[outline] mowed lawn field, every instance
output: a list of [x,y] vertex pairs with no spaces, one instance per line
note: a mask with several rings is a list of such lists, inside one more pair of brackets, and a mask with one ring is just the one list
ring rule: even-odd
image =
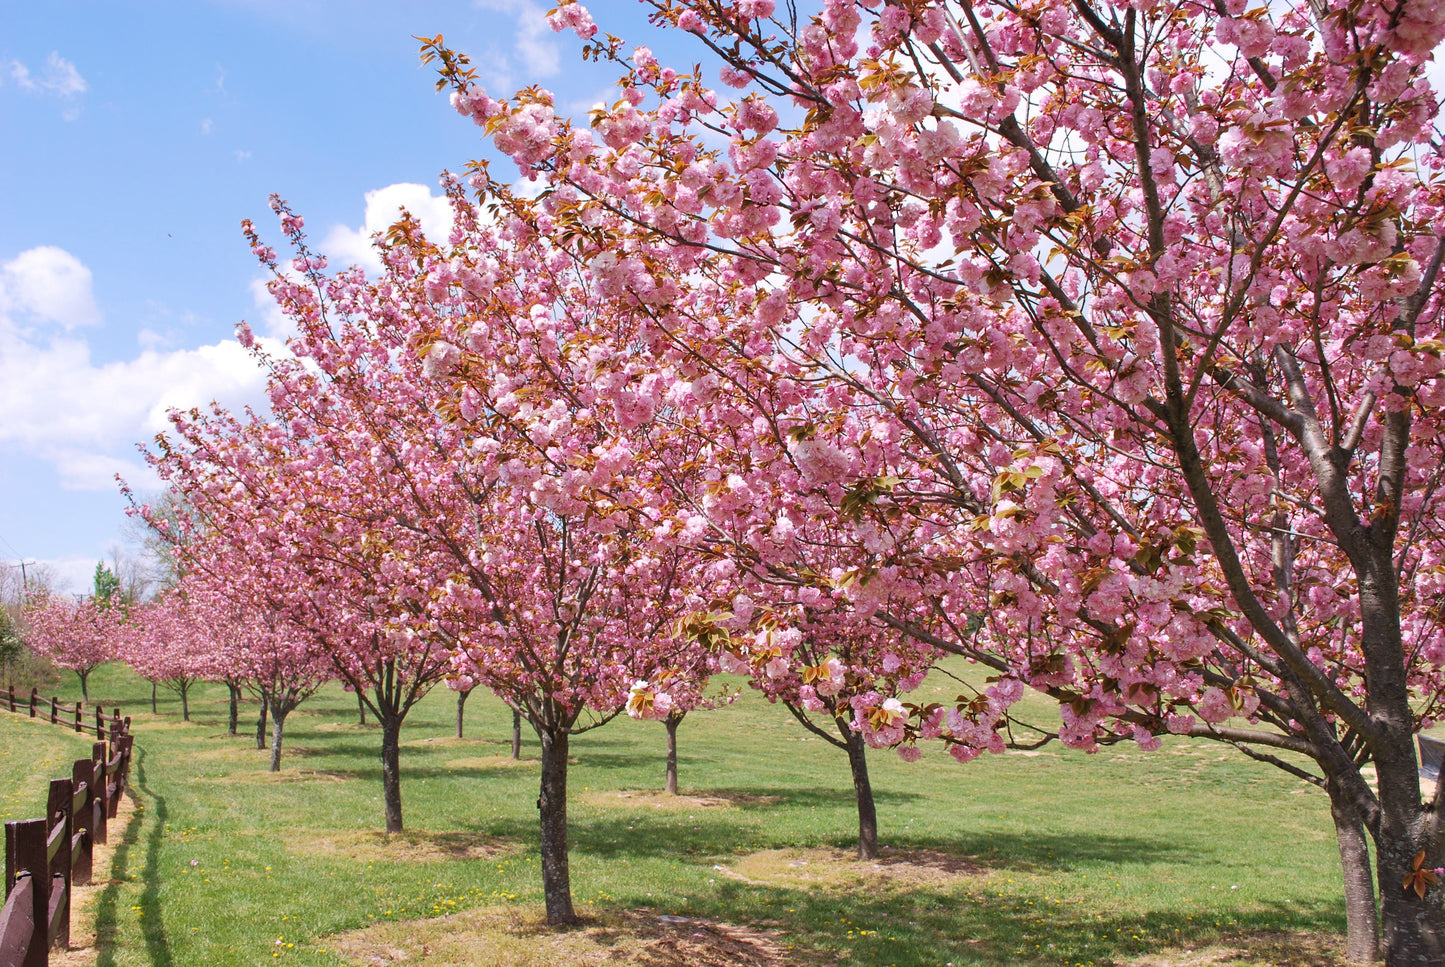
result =
[[[110,880],[92,899],[98,943],[83,959],[103,967],[196,967],[200,965],[704,964],[1055,965],[1331,964],[1344,922],[1338,860],[1324,794],[1217,744],[1171,738],[1155,754],[1120,745],[1089,756],[1050,745],[1037,753],[988,756],[961,766],[936,748],[912,765],[885,751],[870,758],[885,855],[875,864],[849,858],[857,821],[845,756],[799,728],[786,711],[747,691],[734,706],[690,715],[679,730],[681,797],[662,797],[664,729],[621,718],[573,740],[571,782],[572,890],[586,927],[561,933],[543,928],[537,850],[538,743],[526,730],[521,763],[509,759],[510,710],[480,690],[467,702],[465,739],[454,737],[455,694],[440,686],[414,712],[403,732],[402,771],[406,834],[388,839],[382,828],[378,728],[359,725],[355,697],[331,686],[289,717],[281,774],[267,774],[267,756],[254,747],[255,703],[243,706],[241,736],[227,736],[225,688],[202,684],[191,693],[192,723],[181,722],[179,700],[162,689],[159,716],[149,712],[150,686],[120,665],[93,674],[91,696],[133,715],[137,751],[130,784],[136,808],[118,829]],[[44,801],[44,778],[64,774],[89,745],[73,733],[0,712],[0,813],[11,819],[34,814]],[[67,682],[61,698],[78,699],[78,688]]]

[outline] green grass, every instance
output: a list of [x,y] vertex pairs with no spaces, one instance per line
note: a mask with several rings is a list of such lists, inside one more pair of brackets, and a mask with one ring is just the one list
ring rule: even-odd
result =
[[[616,792],[661,788],[662,725],[621,720],[573,740],[571,831],[574,898],[582,914],[639,909],[770,929],[804,962],[908,965],[1115,964],[1169,946],[1199,946],[1233,933],[1343,930],[1338,864],[1325,798],[1302,784],[1212,743],[1171,739],[1154,755],[1123,747],[1088,756],[1049,746],[1039,755],[988,756],[962,767],[932,749],[915,765],[881,752],[870,759],[886,853],[923,849],[972,859],[969,875],[857,876],[838,863],[831,882],[784,861],[792,855],[823,863],[818,847],[849,848],[856,822],[845,756],[804,733],[783,711],[748,693],[735,707],[689,716],[679,732],[683,793],[739,797],[733,804],[661,809],[647,796],[619,797]],[[358,726],[354,698],[330,688],[291,715],[281,776],[266,775],[266,756],[254,748],[254,704],[243,708],[242,737],[225,735],[225,688],[201,686],[192,694],[193,723],[181,724],[178,701],[163,691],[159,716],[149,714],[149,685],[113,666],[92,676],[92,695],[133,715],[137,751],[130,787],[140,806],[120,834],[111,883],[98,897],[99,967],[290,964],[337,965],[334,935],[372,925],[514,903],[541,915],[536,822],[537,742],[526,732],[521,766],[506,762],[511,712],[478,691],[467,704],[468,739],[453,739],[454,695],[439,688],[414,712],[403,733],[403,794],[408,835],[390,843],[373,832],[382,826],[378,729]],[[86,750],[75,735],[5,714],[0,714],[0,798],[8,810],[44,799],[39,777]]]
[[0,712],[0,821],[43,817],[48,797],[49,779],[70,777],[73,762],[90,754],[93,739],[49,723],[48,718],[28,719],[28,710],[13,715],[7,711]]

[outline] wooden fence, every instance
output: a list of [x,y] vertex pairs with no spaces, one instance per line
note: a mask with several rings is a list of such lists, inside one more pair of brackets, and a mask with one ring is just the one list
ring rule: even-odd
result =
[[[90,758],[75,760],[70,777],[51,780],[45,818],[5,822],[5,899],[0,914],[0,967],[48,967],[50,949],[68,947],[72,886],[91,882],[94,846],[106,843],[108,820],[115,818],[125,787],[133,745],[129,717],[122,719],[117,708],[108,721],[100,709],[95,709],[94,725],[85,721],[81,702],[76,704],[72,723],[69,707],[49,699],[49,721],[97,735]],[[17,703],[13,687],[2,702],[13,712],[27,711],[34,718],[46,705],[33,689],[28,701]]]

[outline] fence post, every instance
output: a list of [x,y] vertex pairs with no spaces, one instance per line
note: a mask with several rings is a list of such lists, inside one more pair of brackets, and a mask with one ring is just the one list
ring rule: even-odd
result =
[[37,717],[38,692],[38,688],[33,687],[30,697],[29,713],[29,717],[33,718]]
[[103,710],[97,707],[94,711],[96,737],[101,740],[105,739],[105,723]]
[[75,712],[74,731],[78,733],[82,731],[82,723],[83,719],[82,710],[82,702],[77,701],[75,708]]
[[114,740],[112,757],[107,767],[107,772],[114,778],[114,792],[108,797],[107,806],[108,818],[115,818],[125,789],[133,741],[133,736],[122,733]]
[[72,882],[79,885],[90,884],[93,875],[94,813],[95,788],[93,783],[94,761],[87,758],[74,761],[72,771],[72,783],[75,795],[73,800],[72,821],[74,832],[72,840]]
[[105,797],[105,811],[108,819],[116,818],[121,792],[121,755],[119,751],[119,738],[112,740],[105,766],[107,781]]
[[13,684],[7,686],[9,711],[13,713],[16,711],[15,694]]
[[31,882],[33,935],[25,957],[17,967],[47,967],[49,958],[48,917],[51,881],[48,874],[46,835],[48,823],[45,819],[6,822],[6,896],[14,888],[17,876],[23,872],[28,874]]
[[58,724],[58,710],[59,708],[58,697],[52,696],[50,700],[50,724]]
[[107,745],[103,740],[92,745],[92,781],[94,785],[94,794],[92,798],[92,822],[91,826],[96,844],[107,844],[108,792]]
[[[128,731],[122,735],[120,740],[121,760],[119,771],[119,780],[120,792],[123,793],[127,783],[133,748],[133,737]],[[118,797],[117,807],[120,802]]]
[[[47,822],[53,825],[47,829],[47,853],[53,893],[60,891],[52,923],[53,931],[49,937],[51,947],[68,948],[69,937],[72,873],[72,812],[74,797],[73,784],[71,778],[57,778],[50,781]],[[48,844],[50,837],[58,832],[59,840],[53,858],[49,858]]]

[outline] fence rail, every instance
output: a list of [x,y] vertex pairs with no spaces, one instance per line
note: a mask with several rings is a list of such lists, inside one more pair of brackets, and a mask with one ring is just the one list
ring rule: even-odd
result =
[[45,699],[40,696],[37,688],[32,688],[29,696],[18,698],[12,685],[0,699],[10,712],[19,714],[27,711],[30,718],[48,718],[50,723],[71,726],[75,732],[91,734],[103,740],[115,735],[129,732],[130,718],[121,718],[119,709],[114,709],[111,717],[108,721],[101,706],[92,706],[93,722],[85,715],[83,702],[74,703],[73,711],[69,704],[62,704],[56,696]]
[[[129,717],[122,718],[117,708],[109,720],[96,707],[94,725],[84,722],[82,703],[75,704],[73,724],[67,705],[64,722],[59,715],[62,707],[55,698],[49,699],[49,721],[97,735],[90,757],[74,761],[70,777],[51,779],[45,818],[5,822],[5,861],[4,904],[0,911],[0,967],[49,967],[49,950],[69,946],[72,886],[88,884],[92,880],[94,846],[106,843],[108,820],[115,817],[125,788],[133,745]],[[17,703],[13,687],[7,694],[9,711],[37,716],[37,709],[44,704],[33,689],[28,702]]]

